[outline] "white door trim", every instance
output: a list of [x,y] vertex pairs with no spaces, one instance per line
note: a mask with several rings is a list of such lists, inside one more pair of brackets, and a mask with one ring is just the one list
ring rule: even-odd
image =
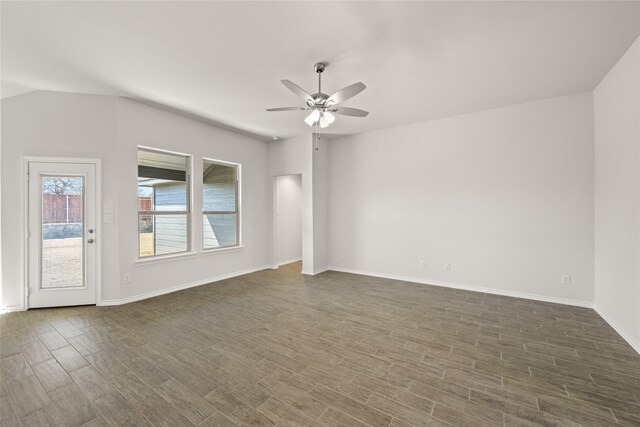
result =
[[21,212],[22,246],[22,264],[23,269],[22,290],[23,307],[26,311],[29,307],[28,291],[29,278],[28,229],[29,213],[28,180],[29,164],[33,162],[44,163],[67,163],[92,164],[95,166],[96,184],[95,192],[96,208],[96,263],[95,267],[96,273],[96,305],[102,304],[102,239],[103,235],[102,230],[102,178],[101,159],[97,158],[50,157],[30,156],[23,156],[22,169],[21,173],[23,178],[21,184]]

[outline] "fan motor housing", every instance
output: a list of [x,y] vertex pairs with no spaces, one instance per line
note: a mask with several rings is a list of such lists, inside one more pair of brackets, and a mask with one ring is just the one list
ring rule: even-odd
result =
[[330,96],[324,93],[319,92],[311,95],[315,102],[315,105],[324,105],[326,101],[329,97]]

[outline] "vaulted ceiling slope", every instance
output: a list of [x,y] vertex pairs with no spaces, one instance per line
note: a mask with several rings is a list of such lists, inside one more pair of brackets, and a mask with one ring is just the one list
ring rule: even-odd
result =
[[84,2],[1,2],[1,75],[10,93],[17,87],[134,97],[173,108],[266,138],[293,136],[311,131],[303,122],[304,112],[268,113],[264,108],[303,104],[279,82],[288,78],[314,93],[317,81],[312,65],[320,60],[330,63],[323,76],[323,91],[330,93],[356,81],[363,81],[369,88],[343,106],[356,106],[372,112],[366,119],[340,117],[327,131],[343,134],[357,133],[593,89],[640,34],[640,2],[397,2]]

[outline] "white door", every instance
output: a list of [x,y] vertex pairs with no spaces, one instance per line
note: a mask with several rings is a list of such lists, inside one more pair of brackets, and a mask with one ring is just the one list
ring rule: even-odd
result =
[[96,165],[88,163],[28,162],[28,308],[96,304]]

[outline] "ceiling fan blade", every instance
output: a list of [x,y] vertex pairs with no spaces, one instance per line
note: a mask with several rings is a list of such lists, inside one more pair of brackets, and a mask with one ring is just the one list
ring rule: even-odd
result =
[[315,104],[315,103],[314,99],[303,89],[294,83],[288,80],[281,80],[282,83],[289,89],[296,94],[304,99],[310,107],[311,106]]
[[280,108],[274,108],[266,109],[266,111],[290,111],[305,110],[309,110],[309,108],[307,107],[282,107]]
[[341,107],[337,108],[332,108],[328,110],[336,114],[355,117],[365,117],[370,113],[367,111],[363,110],[354,108],[346,107]]
[[325,102],[325,106],[332,106],[338,104],[347,100],[363,91],[366,87],[362,82],[358,82],[348,86],[340,90],[329,97]]

